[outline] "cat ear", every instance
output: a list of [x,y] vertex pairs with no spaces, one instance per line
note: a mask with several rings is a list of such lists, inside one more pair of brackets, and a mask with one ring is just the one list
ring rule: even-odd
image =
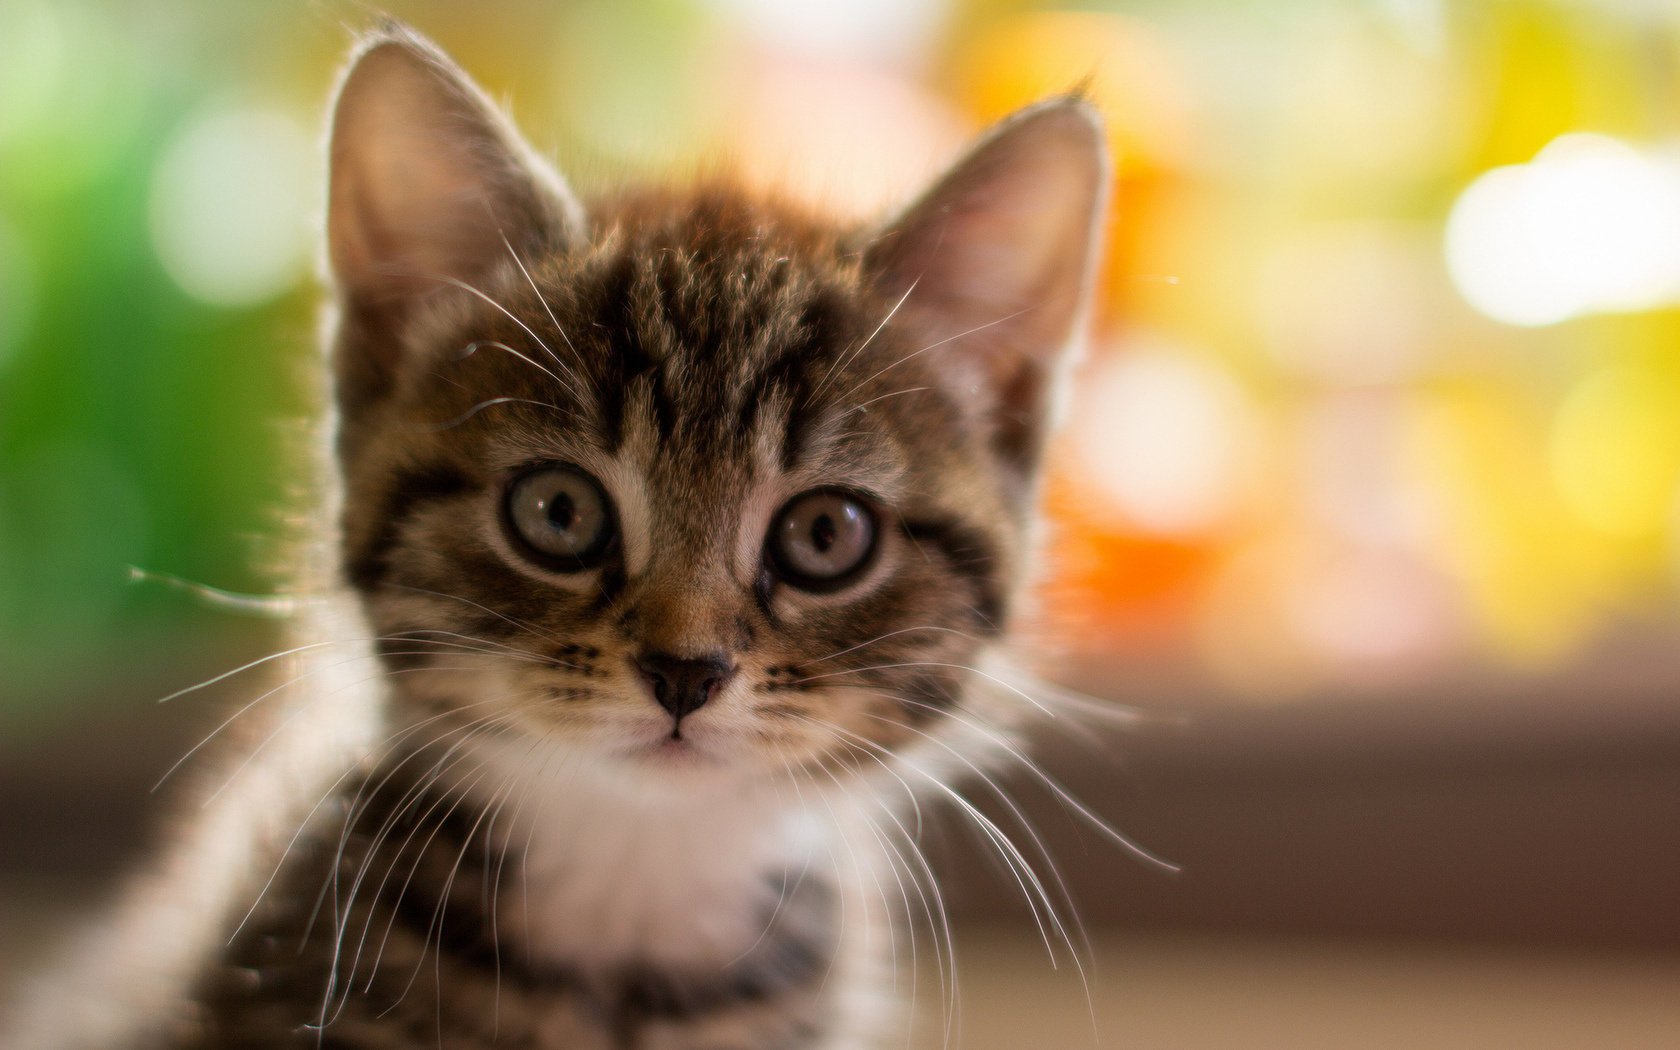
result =
[[990,131],[929,190],[883,231],[865,252],[865,273],[896,311],[895,321],[938,356],[936,365],[970,399],[976,397],[993,424],[993,443],[1005,465],[1025,478],[1036,466],[1058,364],[1084,317],[1108,197],[1109,167],[1101,120],[1087,102],[1071,97],[1051,100],[1019,112]]
[[361,407],[387,390],[400,354],[400,331],[421,301],[473,282],[491,269],[512,262],[511,251],[526,256],[559,250],[581,234],[583,210],[557,174],[532,152],[493,102],[433,44],[406,28],[388,25],[360,44],[337,93],[330,138],[327,228],[329,261],[342,308],[337,361],[340,399],[348,410]]

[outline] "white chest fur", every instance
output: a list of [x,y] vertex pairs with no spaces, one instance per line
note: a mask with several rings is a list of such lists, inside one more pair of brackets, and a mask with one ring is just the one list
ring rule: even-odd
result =
[[834,830],[774,791],[696,777],[648,778],[562,753],[531,754],[527,744],[491,745],[488,757],[503,777],[485,777],[483,783],[500,781],[505,793],[487,804],[505,804],[494,835],[507,854],[500,910],[502,934],[525,943],[533,957],[573,969],[610,970],[630,964],[682,969],[723,967],[754,947],[789,880],[819,877],[832,862],[827,841]]

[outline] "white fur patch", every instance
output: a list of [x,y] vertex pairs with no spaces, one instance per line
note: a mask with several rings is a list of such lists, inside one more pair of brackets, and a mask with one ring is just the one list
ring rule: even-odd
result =
[[534,956],[566,967],[607,970],[626,964],[713,969],[730,964],[750,948],[765,929],[766,909],[774,907],[784,872],[799,873],[831,863],[823,841],[834,829],[768,787],[744,786],[740,780],[686,771],[616,769],[598,759],[546,745],[503,739],[480,744],[491,772],[480,784],[515,786],[504,794],[507,816],[496,821],[495,837],[508,853],[507,870],[515,874],[502,893],[520,897],[500,904],[503,933],[523,939]]

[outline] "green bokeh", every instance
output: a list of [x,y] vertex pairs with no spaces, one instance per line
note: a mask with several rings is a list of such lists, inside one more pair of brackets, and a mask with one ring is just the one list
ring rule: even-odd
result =
[[12,2],[0,6],[0,68],[15,70],[0,93],[0,378],[0,719],[21,723],[55,715],[39,707],[76,682],[92,680],[149,656],[201,612],[187,599],[128,581],[131,564],[235,589],[266,589],[254,559],[285,488],[278,461],[286,440],[280,423],[304,411],[303,361],[313,354],[307,280],[294,282],[259,304],[228,308],[196,301],[169,279],[154,251],[147,213],[157,161],[178,125],[205,99],[250,83],[221,61],[189,62],[201,48],[210,55],[227,29],[212,18],[193,25],[163,9],[143,15],[114,8]]

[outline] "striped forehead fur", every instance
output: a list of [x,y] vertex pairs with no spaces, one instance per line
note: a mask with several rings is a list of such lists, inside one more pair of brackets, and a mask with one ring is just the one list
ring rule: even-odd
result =
[[[483,478],[483,463],[539,458],[636,464],[696,497],[693,507],[715,497],[720,514],[747,482],[783,473],[795,483],[857,486],[941,519],[973,514],[972,532],[1007,550],[1012,517],[984,470],[984,448],[968,411],[930,371],[939,361],[879,327],[893,304],[871,295],[858,278],[856,240],[823,231],[796,214],[714,189],[691,195],[644,196],[597,207],[596,240],[581,252],[544,259],[510,258],[491,279],[422,315],[405,336],[414,362],[390,414],[347,465],[370,499],[349,506],[352,578],[371,583],[392,523],[414,498],[459,494]],[[674,515],[669,525],[705,528],[706,515]],[[910,476],[910,463],[939,467],[918,480]]]

